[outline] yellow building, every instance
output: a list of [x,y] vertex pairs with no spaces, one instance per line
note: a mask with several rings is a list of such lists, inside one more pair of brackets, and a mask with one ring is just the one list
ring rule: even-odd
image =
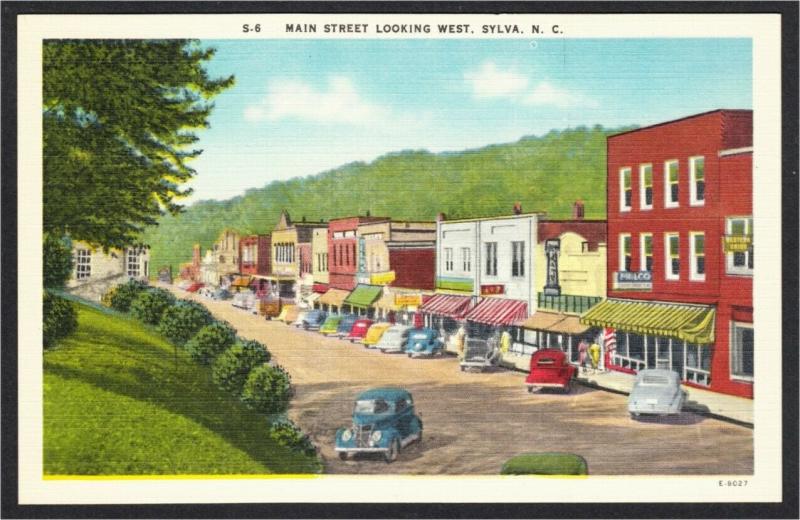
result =
[[312,277],[314,285],[323,285],[327,287],[329,283],[328,262],[328,233],[327,228],[318,228],[313,230],[311,246],[313,263],[312,266]]
[[147,282],[149,272],[149,246],[130,247],[123,250],[112,249],[105,253],[101,248],[92,247],[83,241],[73,241],[72,246],[73,269],[69,279],[66,283],[66,288],[69,292],[90,300],[99,301],[102,295],[113,286],[123,283],[131,279]]

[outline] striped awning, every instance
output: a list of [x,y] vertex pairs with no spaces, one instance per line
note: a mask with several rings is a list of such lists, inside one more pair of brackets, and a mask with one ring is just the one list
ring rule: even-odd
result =
[[424,302],[420,310],[421,312],[431,314],[448,317],[455,319],[462,319],[467,312],[471,301],[471,297],[465,296],[460,296],[445,294],[436,294]]
[[382,292],[382,286],[359,284],[347,297],[343,303],[353,307],[366,308],[372,305],[380,296]]
[[581,323],[578,317],[562,313],[537,310],[533,315],[523,321],[517,323],[518,326],[528,329],[547,331],[566,334],[581,334],[590,328],[589,326]]
[[680,304],[627,300],[609,299],[597,305],[581,316],[580,321],[587,325],[612,328],[635,333],[678,338],[693,344],[710,344],[714,342],[715,310],[713,306]]
[[349,291],[338,289],[329,289],[326,293],[321,296],[318,301],[320,304],[329,305],[340,307],[344,301],[350,293]]
[[500,298],[487,298],[482,301],[465,316],[467,320],[488,325],[497,326],[504,326],[511,325],[518,321],[527,317],[527,303],[519,300]]

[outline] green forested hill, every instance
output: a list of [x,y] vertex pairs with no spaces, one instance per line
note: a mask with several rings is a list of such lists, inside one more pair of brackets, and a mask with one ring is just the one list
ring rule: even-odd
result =
[[606,137],[623,129],[611,130],[596,126],[550,132],[542,137],[525,137],[514,143],[495,145],[473,150],[435,154],[424,151],[406,151],[385,155],[370,163],[356,162],[312,176],[271,183],[262,188],[248,190],[245,195],[225,201],[201,201],[190,206],[180,216],[163,216],[159,226],[150,229],[143,238],[151,247],[151,274],[162,265],[176,265],[190,259],[193,243],[200,243],[204,251],[212,244],[224,228],[229,227],[244,233],[263,233],[272,231],[282,209],[287,209],[296,221],[304,216],[313,221],[366,213],[402,219],[433,219],[440,210],[450,218],[460,218],[509,214],[515,201],[520,201],[525,211],[545,211],[550,218],[565,218],[570,216],[572,202],[577,199],[585,201],[586,218],[604,218],[606,187]]

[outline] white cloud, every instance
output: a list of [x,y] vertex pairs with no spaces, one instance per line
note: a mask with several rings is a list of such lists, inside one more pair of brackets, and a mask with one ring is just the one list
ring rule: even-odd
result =
[[471,85],[473,96],[477,98],[487,98],[510,97],[515,96],[523,92],[527,88],[529,81],[527,77],[513,70],[499,70],[493,61],[487,61],[477,70],[469,71],[464,74],[464,79]]
[[320,123],[330,123],[360,125],[366,125],[382,121],[388,118],[389,110],[362,99],[355,86],[349,78],[338,76],[329,77],[327,88],[323,90],[318,90],[306,83],[296,80],[278,80],[269,83],[266,97],[258,104],[247,106],[244,111],[244,118],[249,121],[277,120],[293,118]]
[[555,106],[561,108],[567,108],[582,107],[595,108],[599,105],[595,100],[582,94],[570,92],[564,89],[559,88],[546,81],[542,81],[523,99],[524,103],[530,105],[546,105]]

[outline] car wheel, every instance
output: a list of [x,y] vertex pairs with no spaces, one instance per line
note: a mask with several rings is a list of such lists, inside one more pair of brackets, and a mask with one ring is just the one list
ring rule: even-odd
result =
[[411,353],[407,353],[408,358],[411,358],[412,356],[412,354]]
[[527,389],[528,393],[533,393],[534,391],[534,387],[532,386],[528,386]]
[[349,458],[349,454],[346,452],[339,452],[338,455],[341,461],[342,460],[346,460]]
[[638,419],[640,417],[640,413],[636,412],[631,412],[630,415],[632,419]]
[[388,463],[394,462],[398,457],[400,449],[400,444],[398,439],[394,438],[390,444],[389,449],[384,454],[385,461]]

